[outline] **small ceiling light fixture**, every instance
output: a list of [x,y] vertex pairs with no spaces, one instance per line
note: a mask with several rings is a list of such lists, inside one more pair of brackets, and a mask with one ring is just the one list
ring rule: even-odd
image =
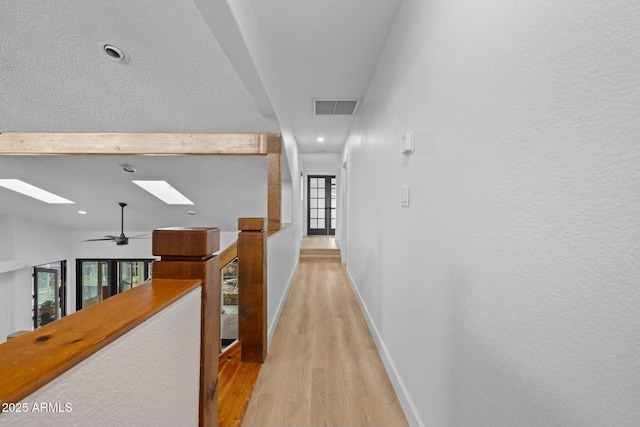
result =
[[86,211],[82,210],[78,210],[77,213],[82,215],[86,215],[89,213]]
[[133,166],[126,164],[124,165],[122,165],[123,170],[129,173],[132,173],[136,172],[136,168]]
[[324,142],[325,138],[324,140],[324,137],[318,137],[317,140],[317,142],[321,142],[320,143]]
[[188,215],[194,216],[196,215],[196,211],[190,210],[186,213],[188,213]]
[[116,62],[125,63],[129,63],[129,57],[119,48],[113,45],[109,44],[103,44],[102,48],[109,58]]

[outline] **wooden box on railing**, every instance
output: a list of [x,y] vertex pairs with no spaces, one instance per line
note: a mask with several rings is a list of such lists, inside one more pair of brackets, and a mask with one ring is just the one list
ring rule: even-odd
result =
[[219,250],[220,232],[218,228],[189,228],[173,227],[153,230],[152,253],[164,257],[194,257],[192,256],[207,257]]
[[8,335],[7,337],[7,341],[19,337],[31,331],[21,330],[21,331],[17,331]]

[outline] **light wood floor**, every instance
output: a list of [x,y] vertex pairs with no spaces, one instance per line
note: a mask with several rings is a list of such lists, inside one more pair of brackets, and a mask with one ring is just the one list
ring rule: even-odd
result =
[[334,236],[304,236],[301,243],[301,249],[339,249]]
[[346,270],[340,262],[302,262],[300,263],[266,360],[262,367],[241,426],[404,426],[408,425],[380,358],[346,274]]

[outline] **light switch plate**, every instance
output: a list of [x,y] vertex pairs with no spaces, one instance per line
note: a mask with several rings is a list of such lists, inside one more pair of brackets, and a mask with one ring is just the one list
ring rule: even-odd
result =
[[407,185],[402,187],[402,193],[401,206],[404,207],[408,207],[409,205],[409,185]]
[[402,153],[406,155],[412,154],[414,152],[415,148],[415,133],[412,129],[412,131],[405,133],[402,138]]

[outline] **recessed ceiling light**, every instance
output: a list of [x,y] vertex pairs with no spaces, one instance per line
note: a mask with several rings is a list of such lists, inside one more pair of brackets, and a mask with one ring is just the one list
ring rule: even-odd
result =
[[0,179],[0,186],[47,203],[52,204],[74,204],[74,202],[27,183],[17,179]]
[[190,210],[186,213],[188,213],[188,215],[194,216],[196,215],[196,211]]
[[324,142],[325,138],[324,140],[324,137],[318,137],[317,140],[317,142]]
[[108,57],[114,61],[122,63],[129,63],[129,57],[119,48],[113,45],[109,44],[104,44],[102,47],[103,51],[107,54]]
[[164,180],[132,180],[132,182],[166,203],[172,205],[193,205],[194,203]]
[[126,165],[122,165],[123,170],[129,173],[134,173],[136,170],[137,169],[133,166],[125,164]]
[[82,215],[86,215],[89,213],[86,211],[82,210],[78,210],[77,213]]

